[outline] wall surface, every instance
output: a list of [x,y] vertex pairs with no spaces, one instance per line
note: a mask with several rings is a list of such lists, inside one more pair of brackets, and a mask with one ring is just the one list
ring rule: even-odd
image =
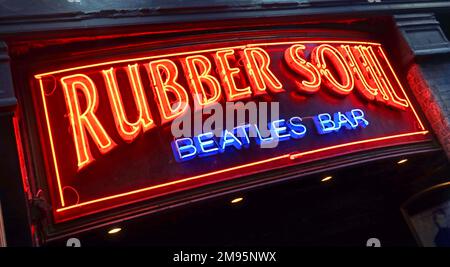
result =
[[395,16],[396,23],[400,34],[409,51],[404,52],[404,56],[412,58],[411,62],[407,67],[407,76],[408,82],[414,93],[434,132],[449,158],[450,158],[450,44],[441,28],[440,24],[436,19],[434,14],[408,14]]

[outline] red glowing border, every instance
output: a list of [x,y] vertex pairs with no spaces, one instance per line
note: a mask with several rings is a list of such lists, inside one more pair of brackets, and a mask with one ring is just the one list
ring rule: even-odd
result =
[[414,132],[389,136],[369,139],[358,141],[342,144],[332,146],[308,151],[291,154],[286,154],[279,156],[263,160],[245,164],[220,170],[207,173],[178,180],[166,183],[160,184],[123,193],[101,198],[96,199],[84,202],[66,207],[57,209],[56,212],[61,212],[75,208],[84,206],[108,200],[122,197],[143,192],[148,191],[159,188],[177,184],[189,181],[195,180],[219,174],[225,173],[258,165],[283,159],[287,159],[294,160],[303,156],[339,148],[351,146],[360,144],[373,142],[409,136],[418,135],[424,135],[428,133],[428,131],[417,131],[419,132]]
[[[58,188],[62,208],[56,209],[56,212],[62,212],[88,205],[100,202],[123,197],[155,189],[182,183],[232,171],[251,167],[283,159],[287,159],[294,160],[303,156],[330,150],[367,143],[418,135],[424,135],[428,133],[412,104],[385,54],[383,49],[380,43],[355,41],[339,41],[335,40],[325,41],[308,41],[301,40],[297,41],[259,43],[228,47],[223,47],[211,49],[201,50],[144,57],[104,62],[76,67],[38,74],[33,77],[39,80],[48,134],[51,148],[53,164],[55,168],[55,172]],[[422,131],[417,131],[394,135],[368,139],[352,142],[317,149],[303,152],[297,152],[263,160],[215,171],[195,176],[184,178],[174,181],[135,190],[105,197],[99,198],[65,207],[64,199],[55,151],[45,96],[44,88],[42,82],[42,77],[49,75],[94,67],[102,66],[120,63],[141,61],[151,59],[158,59],[168,57],[188,55],[210,52],[215,52],[226,49],[244,49],[249,47],[264,46],[294,44],[305,44],[307,43],[311,44],[328,43],[351,44],[361,44],[378,46],[383,57],[413,112]]]

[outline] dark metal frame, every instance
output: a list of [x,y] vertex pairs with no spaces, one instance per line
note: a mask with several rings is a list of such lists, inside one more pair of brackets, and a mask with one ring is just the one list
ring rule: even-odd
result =
[[[73,34],[67,30],[78,29],[104,29],[110,27],[124,27],[129,26],[191,23],[197,21],[240,21],[245,19],[294,17],[298,20],[322,19],[332,16],[375,16],[409,13],[428,12],[450,10],[450,2],[443,0],[420,1],[416,0],[404,1],[386,1],[371,4],[365,1],[321,0],[317,1],[288,1],[268,3],[255,1],[255,3],[250,5],[244,2],[241,6],[238,2],[231,1],[229,5],[217,6],[179,7],[175,6],[169,8],[151,7],[145,7],[141,9],[127,10],[102,10],[91,12],[75,12],[46,15],[23,16],[7,17],[0,18],[0,38],[19,35],[25,33],[29,34],[52,31],[66,31],[66,34]],[[31,36],[20,36],[25,39]]]

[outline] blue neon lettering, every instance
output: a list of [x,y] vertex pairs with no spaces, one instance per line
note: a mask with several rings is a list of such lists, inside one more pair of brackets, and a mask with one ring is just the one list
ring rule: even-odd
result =
[[313,120],[320,135],[321,134],[326,134],[335,131],[336,127],[335,123],[332,119],[331,115],[327,113],[323,113],[321,114],[317,114],[319,115],[313,117]]
[[343,127],[349,130],[355,129],[359,126],[365,128],[370,123],[364,118],[365,116],[364,112],[360,109],[353,109],[349,112],[343,113],[339,112],[333,113],[333,121],[331,115],[327,113],[320,114],[312,118],[316,126],[317,131],[321,134],[325,134],[330,133],[334,131],[337,132]]
[[256,132],[256,140],[255,140],[258,145],[262,145],[260,144],[265,143],[267,144],[274,141],[274,138],[271,136],[264,138],[261,134],[261,133],[259,129],[257,124],[253,125],[254,129]]
[[180,138],[182,139],[178,139],[171,142],[172,150],[175,158],[177,162],[181,162],[186,161],[192,159],[196,156],[197,152],[197,150],[191,138]]
[[358,125],[358,124],[350,119],[353,117],[348,115],[350,114],[346,113],[344,114],[340,112],[336,112],[338,113],[334,113],[334,120],[336,127],[337,131],[338,130],[343,126],[348,130],[350,130],[355,129]]
[[200,157],[212,155],[219,153],[219,149],[213,138],[214,138],[214,134],[211,132],[207,132],[205,133],[199,134],[198,136],[194,137],[194,142],[197,149]]
[[360,109],[354,109],[352,110],[351,111],[352,117],[353,117],[357,125],[358,125],[364,128],[369,125],[369,121],[364,118],[365,116],[364,112]]
[[272,136],[276,138],[280,141],[282,141],[286,140],[290,138],[290,135],[286,126],[285,127],[286,123],[284,119],[279,119],[281,120],[272,121],[269,126],[270,130]]
[[[256,124],[248,124],[235,127],[233,130],[224,130],[221,137],[217,140],[212,132],[206,132],[192,138],[182,138],[172,141],[171,145],[176,162],[183,162],[195,158],[196,156],[203,157],[225,152],[228,147],[233,147],[238,150],[249,147],[252,139],[257,145],[268,144],[274,142],[287,140],[291,138],[296,139],[303,138],[307,132],[307,128],[300,117],[292,117],[288,120],[282,119],[273,121],[268,123],[269,135],[264,137]],[[332,114],[324,113],[313,116],[313,120],[317,130],[321,134],[326,134],[339,131],[343,128],[350,130],[355,129],[359,127],[364,128],[369,124],[362,109],[353,109],[348,112],[337,112]],[[249,131],[253,130],[256,134],[255,138],[250,139]]]
[[289,133],[291,137],[295,139],[299,139],[305,136],[307,131],[307,129],[305,125],[303,125],[302,120],[300,117],[293,117],[291,118],[290,118],[287,124],[289,128]]
[[231,132],[225,129],[219,143],[220,148],[220,152],[224,152],[225,151],[227,146],[233,146],[238,150],[240,150],[242,146],[242,144],[240,140]]
[[248,148],[250,144],[250,141],[247,130],[248,128],[249,130],[250,126],[248,123],[247,125],[243,125],[235,127],[234,130],[241,143],[242,146],[246,148]]

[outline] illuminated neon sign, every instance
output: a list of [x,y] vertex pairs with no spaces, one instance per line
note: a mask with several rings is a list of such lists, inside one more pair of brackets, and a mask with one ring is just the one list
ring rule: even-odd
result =
[[[41,125],[41,137],[45,155],[48,160],[47,172],[56,221],[62,221],[133,202],[239,177],[252,173],[363,150],[421,141],[429,139],[428,133],[395,72],[381,44],[375,42],[347,40],[292,40],[280,42],[238,42],[225,46],[208,44],[191,47],[153,51],[140,56],[116,60],[109,59],[87,64],[71,64],[66,68],[46,71],[35,75],[38,119]],[[202,121],[213,115],[201,113],[205,109],[235,101],[252,102],[266,101],[280,103],[280,118],[268,120],[269,135],[263,135],[257,125],[247,122],[230,129],[221,129],[220,139],[209,130],[187,137],[174,137],[170,131],[172,122],[191,115],[190,111],[203,114]],[[280,142],[274,149],[260,149],[262,145],[275,141]],[[256,137],[247,136],[252,131]]]

